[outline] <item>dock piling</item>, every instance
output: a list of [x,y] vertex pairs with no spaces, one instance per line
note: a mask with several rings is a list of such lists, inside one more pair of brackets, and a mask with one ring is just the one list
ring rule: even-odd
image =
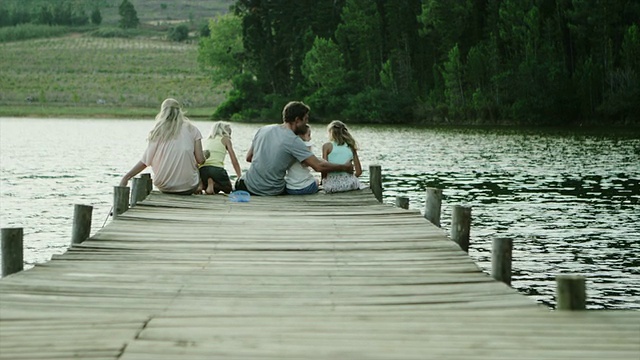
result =
[[151,193],[153,186],[151,175],[150,173],[142,173],[144,174],[140,174],[140,177],[143,181],[146,187],[146,195],[148,195]]
[[370,165],[370,187],[374,195],[381,204],[383,200],[382,196],[383,192],[382,184],[381,166],[379,165]]
[[511,287],[512,269],[512,251],[513,243],[511,238],[498,238],[493,240],[492,245],[492,270],[491,274],[493,279],[503,282]]
[[114,219],[129,209],[129,202],[130,188],[121,186],[114,186],[114,200],[113,215]]
[[24,269],[23,248],[23,228],[2,228],[0,231],[1,232],[0,247],[2,254],[2,277],[22,271]]
[[586,310],[586,292],[585,277],[578,275],[558,275],[556,278],[556,299],[557,303],[556,308],[558,310]]
[[440,227],[441,210],[442,194],[442,189],[432,188],[426,188],[426,199],[425,206],[424,217],[433,224]]
[[471,207],[467,206],[454,205],[452,211],[451,235],[451,239],[455,242],[466,252],[468,252],[469,248],[470,231],[471,217]]
[[72,232],[71,244],[79,244],[85,241],[90,236],[92,217],[93,206],[75,204],[74,207],[74,212]]
[[137,177],[132,179],[132,183],[130,203],[130,207],[135,207],[139,201],[144,200],[148,194],[147,189],[147,180],[141,177]]
[[398,195],[397,197],[396,195],[395,203],[396,207],[398,207],[404,209],[409,209],[409,198],[405,196],[402,196]]

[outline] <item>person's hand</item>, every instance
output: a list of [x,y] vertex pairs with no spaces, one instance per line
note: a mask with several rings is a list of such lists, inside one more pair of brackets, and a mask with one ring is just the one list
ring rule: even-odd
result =
[[129,180],[126,176],[122,178],[119,185],[121,187],[126,187],[128,183],[128,179]]

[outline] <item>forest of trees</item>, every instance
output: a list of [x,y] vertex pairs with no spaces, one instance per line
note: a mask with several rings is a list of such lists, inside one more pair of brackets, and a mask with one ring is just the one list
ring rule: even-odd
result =
[[[13,26],[24,24],[28,24],[70,26],[80,26],[89,24],[100,25],[102,22],[102,15],[97,1],[92,5],[86,1],[57,0],[55,1],[43,1],[39,3],[14,3],[6,5],[0,1],[0,27]],[[119,26],[123,28],[136,28],[139,24],[139,20],[134,5],[128,0],[122,0],[119,4],[118,10],[120,17]]]
[[99,10],[96,8],[91,14],[91,19],[87,14],[85,7],[70,1],[58,1],[50,3],[43,3],[34,8],[24,5],[20,6],[10,5],[6,5],[0,1],[0,27],[32,23],[33,24],[71,26],[79,26],[88,24],[90,20],[95,24],[99,24],[102,20]]
[[232,87],[225,102],[216,109],[216,116],[222,118],[276,118],[287,100],[300,99],[312,106],[314,116],[326,119],[337,117],[361,122],[557,125],[640,125],[640,0],[397,0],[336,0],[332,1],[290,0],[237,0],[231,13],[211,21],[209,36],[201,39],[199,60],[218,84],[231,81]]

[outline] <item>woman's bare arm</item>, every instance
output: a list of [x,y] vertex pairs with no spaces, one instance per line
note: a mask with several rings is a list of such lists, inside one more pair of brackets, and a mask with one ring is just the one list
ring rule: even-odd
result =
[[204,154],[201,140],[196,140],[194,145],[195,148],[194,153],[197,164],[199,165],[203,164],[206,160]]
[[123,187],[127,186],[129,180],[134,177],[138,174],[145,169],[146,169],[147,165],[140,161],[130,169],[123,177],[119,185]]

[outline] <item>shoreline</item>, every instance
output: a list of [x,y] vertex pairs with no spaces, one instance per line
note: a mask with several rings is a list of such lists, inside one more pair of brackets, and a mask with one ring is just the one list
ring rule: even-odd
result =
[[[159,111],[159,107],[108,107],[86,106],[50,106],[28,105],[4,105],[0,107],[0,117],[14,117],[18,118],[25,117],[62,118],[93,118],[98,119],[105,118],[129,118],[154,118]],[[212,108],[184,108],[188,118],[200,119],[205,120],[210,119],[214,109]]]
[[[48,118],[93,119],[154,119],[159,110],[159,106],[147,107],[135,107],[125,106],[121,107],[82,105],[42,105],[38,104],[22,105],[0,105],[0,118]],[[422,121],[410,123],[381,123],[373,121],[371,122],[354,122],[354,124],[376,126],[393,126],[398,125],[407,126],[449,128],[456,128],[461,127],[465,128],[510,129],[528,129],[541,130],[566,129],[588,131],[602,131],[611,132],[630,131],[635,134],[640,131],[640,125],[636,126],[631,124],[591,124],[568,126],[525,126],[516,123],[484,124],[457,122],[450,122],[446,123]],[[196,120],[207,120],[214,121],[212,115],[216,108],[184,108],[187,117]],[[270,123],[270,121],[246,119],[242,123]],[[314,119],[318,122],[323,122],[327,119]]]

